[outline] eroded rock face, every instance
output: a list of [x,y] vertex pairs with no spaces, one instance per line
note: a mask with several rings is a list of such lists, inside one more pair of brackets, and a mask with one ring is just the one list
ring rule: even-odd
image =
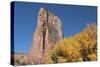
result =
[[58,16],[56,16],[50,12],[46,9],[42,8],[40,8],[38,15],[38,20],[37,27],[34,33],[33,37],[33,41],[32,46],[29,52],[28,56],[28,60],[30,64],[38,64],[45,63],[47,57],[48,58],[49,56],[51,55],[49,55],[51,50],[57,41],[61,40],[63,37],[62,26],[61,21]]

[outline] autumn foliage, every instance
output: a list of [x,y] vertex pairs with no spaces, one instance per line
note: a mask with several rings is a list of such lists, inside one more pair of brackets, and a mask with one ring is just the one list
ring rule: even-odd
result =
[[56,44],[52,50],[51,53],[51,55],[50,55],[53,62],[53,63],[57,63],[70,62],[74,62],[89,61],[93,61],[97,60],[97,32],[96,25],[94,24],[89,24],[91,25],[87,25],[84,30],[76,35],[66,38],[65,38],[62,40],[56,43]]

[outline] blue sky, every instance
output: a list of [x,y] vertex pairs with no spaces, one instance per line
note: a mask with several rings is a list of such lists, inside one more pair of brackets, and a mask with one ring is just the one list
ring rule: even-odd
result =
[[15,52],[28,53],[30,46],[31,48],[32,42],[33,34],[35,30],[37,23],[37,17],[39,9],[42,7],[47,9],[54,14],[60,17],[62,22],[63,26],[64,37],[66,37],[74,35],[82,31],[87,24],[96,23],[97,21],[97,10],[96,6],[80,6],[76,5],[78,6],[68,5],[64,5],[44,4],[37,3],[25,2],[15,2],[14,13],[15,14],[14,17],[14,46]]

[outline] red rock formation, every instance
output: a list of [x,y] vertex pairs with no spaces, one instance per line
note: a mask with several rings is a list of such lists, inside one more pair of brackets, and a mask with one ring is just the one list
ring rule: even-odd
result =
[[56,16],[50,12],[46,9],[42,8],[40,8],[38,15],[38,22],[37,27],[34,33],[33,37],[33,41],[32,46],[29,52],[28,56],[28,60],[30,64],[38,64],[45,63],[46,58],[50,56],[51,55],[49,55],[52,48],[55,44],[56,42],[63,38],[62,26],[61,21],[59,18],[59,17]]

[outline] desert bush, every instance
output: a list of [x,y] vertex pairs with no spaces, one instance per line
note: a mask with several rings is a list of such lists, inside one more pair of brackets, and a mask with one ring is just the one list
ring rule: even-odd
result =
[[52,50],[51,55],[52,53],[51,57],[54,62],[54,63],[61,62],[72,62],[87,61],[92,61],[97,60],[97,36],[96,25],[94,24],[87,26],[83,31],[78,34],[77,35],[66,38],[65,38],[62,40],[56,43],[56,44]]

